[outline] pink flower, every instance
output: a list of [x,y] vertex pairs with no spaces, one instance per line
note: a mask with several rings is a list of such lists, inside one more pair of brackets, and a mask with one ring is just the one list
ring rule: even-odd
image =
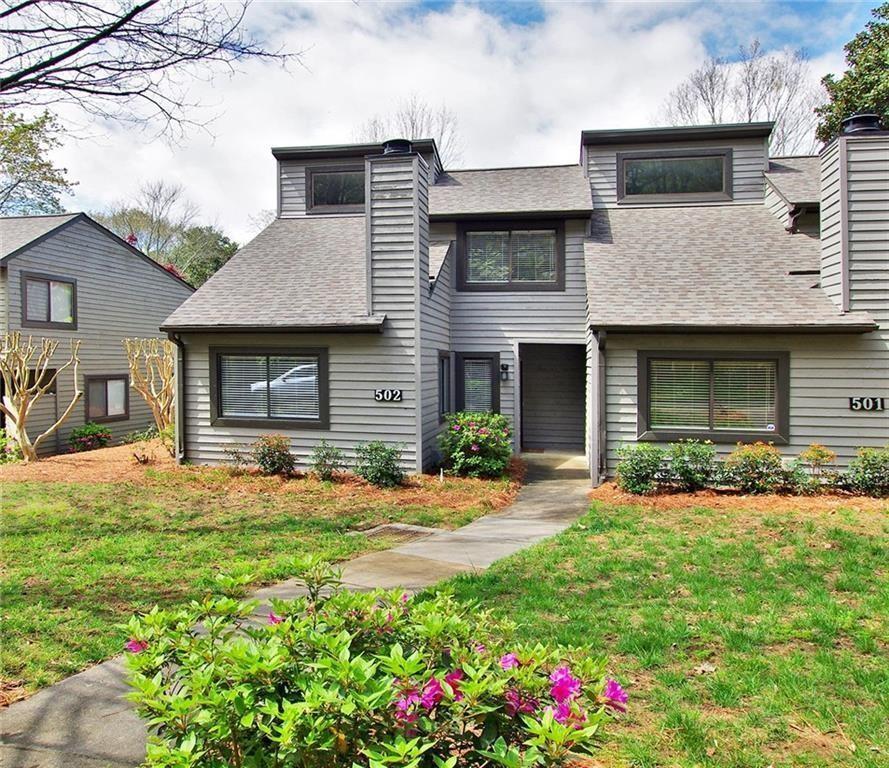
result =
[[471,451],[476,452],[478,452],[480,449],[478,444],[473,443],[470,447]]
[[551,707],[547,707],[547,712],[551,712],[556,721],[564,725],[572,725],[575,729],[579,729],[583,727],[587,720],[586,713],[579,707],[573,710],[570,703],[566,701],[558,704],[555,708]]
[[525,698],[515,689],[508,689],[505,694],[506,703],[505,710],[508,716],[512,717],[518,714],[533,714],[538,709],[538,701],[532,697]]
[[567,665],[558,668],[552,672],[549,679],[553,683],[550,692],[554,700],[559,703],[564,703],[570,700],[580,691],[581,685],[581,681],[577,678],[573,677]]
[[602,693],[598,700],[606,706],[621,712],[626,712],[626,704],[628,700],[628,695],[622,687],[615,679],[607,679]]
[[518,667],[520,665],[519,661],[517,657],[514,653],[507,653],[501,657],[500,662],[499,662],[502,669],[507,670]]
[[400,599],[403,604],[407,603],[409,600],[409,596],[406,592],[401,595]]
[[126,651],[134,654],[142,652],[148,648],[148,642],[137,640],[133,638],[130,638],[124,647]]
[[486,645],[482,643],[476,643],[474,647],[475,652],[479,654],[485,654],[487,651]]
[[268,623],[271,625],[276,625],[282,622],[284,619],[273,612],[269,612],[268,617]]
[[463,699],[463,695],[460,691],[459,687],[459,683],[464,677],[462,670],[458,669],[447,674],[444,679],[453,691],[455,701],[460,701]]
[[479,434],[482,435],[486,435],[488,434],[488,430],[486,428],[482,428],[479,430]]
[[459,431],[460,431],[461,428],[459,424],[454,424],[452,428],[454,432]]
[[438,705],[444,696],[444,689],[439,680],[433,677],[428,680],[423,689],[419,702],[425,709],[429,710]]

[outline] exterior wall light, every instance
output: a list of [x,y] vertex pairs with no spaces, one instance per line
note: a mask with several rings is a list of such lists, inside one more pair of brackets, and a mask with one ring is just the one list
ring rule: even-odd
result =
[[500,379],[503,381],[507,381],[509,378],[509,365],[506,363],[500,363]]

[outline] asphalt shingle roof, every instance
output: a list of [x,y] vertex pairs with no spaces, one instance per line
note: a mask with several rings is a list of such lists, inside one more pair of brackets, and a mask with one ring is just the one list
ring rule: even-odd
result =
[[0,217],[0,259],[5,258],[75,218],[81,214],[72,214],[12,217]]
[[593,208],[589,183],[579,165],[561,166],[452,171],[444,173],[429,189],[429,207],[431,216],[438,216],[570,211],[587,212]]
[[788,235],[778,220],[762,206],[735,204],[718,206],[605,209],[593,213],[591,237],[585,244],[589,318],[592,327],[618,328],[696,327],[751,328],[846,328],[850,330],[874,325],[867,313],[842,314],[818,286],[820,241],[800,234]]
[[431,281],[437,279],[449,250],[454,245],[453,241],[445,242],[434,242],[429,245],[429,275]]
[[306,217],[276,220],[241,250],[162,324],[163,329],[229,328],[234,329],[265,328],[322,329],[379,327],[385,316],[368,316],[366,293],[365,217],[361,216],[346,217]]
[[786,200],[792,204],[799,203],[820,203],[820,158],[816,156],[801,156],[797,157],[771,158],[766,176]]

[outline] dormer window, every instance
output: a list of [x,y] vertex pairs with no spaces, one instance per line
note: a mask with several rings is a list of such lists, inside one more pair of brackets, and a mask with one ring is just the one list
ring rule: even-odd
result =
[[732,149],[702,149],[698,150],[654,151],[617,153],[617,183],[618,201],[622,203],[727,201],[732,199]]
[[365,175],[363,167],[331,167],[327,168],[310,168],[307,172],[307,208],[310,213],[332,213],[363,212],[365,200]]

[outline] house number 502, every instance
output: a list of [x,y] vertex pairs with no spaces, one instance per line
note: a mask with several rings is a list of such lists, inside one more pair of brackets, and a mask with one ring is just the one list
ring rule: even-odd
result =
[[849,398],[849,406],[852,411],[885,411],[885,399],[881,397],[860,396]]
[[398,389],[374,389],[374,400],[378,402],[402,402],[402,390]]

